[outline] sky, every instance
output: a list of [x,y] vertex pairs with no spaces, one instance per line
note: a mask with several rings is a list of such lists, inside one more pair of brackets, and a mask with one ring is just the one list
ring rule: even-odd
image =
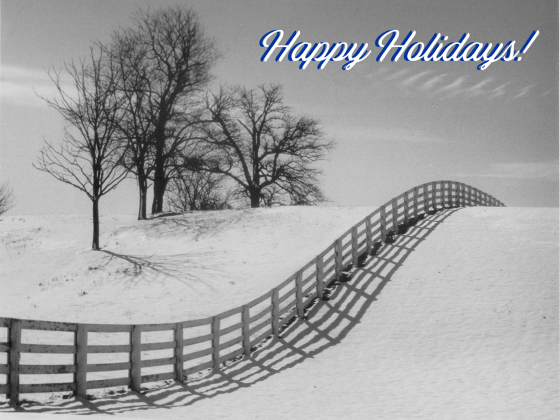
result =
[[[182,4],[195,9],[208,36],[213,37],[223,55],[212,71],[215,78],[209,89],[216,90],[221,84],[254,87],[260,84],[282,83],[285,102],[297,112],[319,119],[328,138],[335,140],[337,145],[322,166],[321,184],[331,205],[354,206],[379,205],[415,185],[440,179],[464,182],[489,193],[510,206],[559,207],[558,64],[558,5],[553,1],[453,1],[449,0],[373,2],[369,0],[347,1],[232,1],[72,0],[1,0],[0,87],[0,180],[9,182],[16,197],[16,205],[8,214],[53,214],[90,212],[91,203],[85,194],[33,168],[44,140],[56,143],[62,138],[63,121],[37,95],[53,98],[56,92],[44,69],[60,69],[65,62],[86,55],[93,41],[109,41],[113,30],[132,25],[131,18],[136,10]],[[476,70],[480,62],[389,60],[395,49],[382,61],[375,60],[383,48],[375,46],[377,37],[389,30],[399,30],[398,45],[410,31],[417,31],[412,42],[426,43],[437,33],[449,38],[441,44],[459,41],[465,33],[471,34],[468,42],[514,44],[519,51],[533,31],[540,31],[527,51],[519,54],[520,61],[497,61],[484,70]],[[320,71],[315,62],[300,70],[298,62],[271,60],[260,62],[265,49],[258,44],[262,37],[272,30],[283,30],[283,44],[294,31],[301,31],[297,42],[366,43],[371,54],[348,70],[341,70],[346,61],[330,62]],[[137,190],[133,180],[128,180],[100,201],[102,212],[137,214]]]

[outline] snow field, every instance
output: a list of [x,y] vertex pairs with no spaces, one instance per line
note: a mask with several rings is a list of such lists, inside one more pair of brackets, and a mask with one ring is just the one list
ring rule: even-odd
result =
[[[394,244],[386,245],[362,268],[354,272],[351,282],[339,284],[328,301],[314,306],[306,321],[298,321],[278,339],[268,341],[249,358],[230,365],[218,374],[190,378],[186,386],[173,383],[156,387],[145,395],[114,393],[86,403],[73,400],[56,400],[49,404],[24,406],[25,412],[113,414],[137,418],[242,418],[253,419],[365,418],[553,419],[558,417],[558,213],[554,209],[467,208],[445,211],[429,217],[398,238]],[[3,416],[11,409],[0,408]]]

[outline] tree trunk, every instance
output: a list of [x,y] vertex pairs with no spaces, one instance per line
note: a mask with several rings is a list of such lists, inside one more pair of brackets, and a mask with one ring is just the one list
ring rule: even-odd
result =
[[157,131],[154,136],[157,144],[156,149],[154,176],[153,191],[152,214],[162,213],[163,209],[163,201],[167,182],[165,176],[165,159],[163,153],[163,149],[160,145],[160,143],[164,145],[165,139],[162,132],[158,134],[159,130],[155,130]]
[[163,197],[165,194],[165,188],[167,184],[165,177],[165,171],[163,159],[158,152],[157,154],[159,157],[156,161],[154,171],[154,198],[152,202],[152,214],[162,213],[163,209]]
[[99,197],[95,197],[92,201],[93,205],[93,232],[92,249],[95,250],[100,250],[99,243]]
[[165,179],[162,179],[155,176],[154,181],[154,189],[153,187],[154,195],[152,205],[152,214],[162,213],[163,209],[163,203],[165,192],[166,184]]
[[139,205],[138,220],[147,220],[147,214],[146,210],[147,206],[147,181],[144,177],[143,179],[138,178],[139,194]]
[[258,190],[250,190],[250,196],[251,204],[251,208],[259,208],[260,204],[260,191]]

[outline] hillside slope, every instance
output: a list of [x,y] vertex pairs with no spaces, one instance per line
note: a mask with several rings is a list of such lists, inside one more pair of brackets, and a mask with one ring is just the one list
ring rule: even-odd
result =
[[[131,393],[108,395],[87,403],[71,400],[56,400],[49,404],[23,406],[27,412],[109,414],[138,418],[175,418],[314,419],[335,418],[426,419],[443,418],[466,419],[557,419],[559,413],[558,326],[558,209],[466,208],[448,210],[429,217],[380,251],[365,267],[356,271],[351,282],[339,284],[329,300],[313,308],[307,321],[298,321],[278,340],[269,341],[250,358],[228,366],[220,374],[190,379],[186,387],[175,383],[161,386],[139,397]],[[12,410],[2,407],[0,413],[7,414]]]
[[0,296],[0,316],[33,319],[95,323],[160,323],[201,318],[240,306],[270,290],[330,245],[334,239],[376,208],[306,207],[280,207],[282,208],[202,212],[138,221],[129,216],[112,215],[101,218],[101,252],[90,251],[91,223],[89,216],[21,216],[3,217],[0,223],[0,282],[3,292]]

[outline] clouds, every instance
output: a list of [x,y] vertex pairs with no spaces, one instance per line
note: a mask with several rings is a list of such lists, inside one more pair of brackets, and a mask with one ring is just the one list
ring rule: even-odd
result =
[[414,72],[409,69],[402,69],[393,73],[388,72],[386,67],[382,67],[375,73],[369,74],[367,77],[376,81],[381,85],[389,85],[401,89],[403,93],[425,95],[431,98],[448,99],[466,99],[483,97],[490,99],[501,97],[511,99],[518,99],[524,97],[528,97],[532,94],[545,96],[541,93],[535,91],[536,84],[525,86],[516,83],[499,81],[494,77],[488,77],[482,80],[472,75],[460,75],[453,73],[439,73],[433,70],[425,70],[418,72]]
[[401,82],[402,87],[403,86],[412,86],[416,84],[419,80],[430,73],[430,72],[431,71],[427,70],[407,78]]
[[460,176],[507,179],[520,180],[542,180],[558,182],[559,169],[559,161],[549,161],[547,162],[520,162],[498,163],[492,163],[488,165],[487,169],[483,172],[472,174],[456,174]]
[[443,83],[443,79],[449,74],[445,73],[432,77],[430,77],[429,80],[425,81],[419,88],[419,90],[423,91],[427,91],[431,90],[437,85]]
[[[58,93],[54,84],[45,70],[34,69],[10,66],[0,66],[0,98],[3,102],[19,106],[44,107],[47,105],[39,96],[49,98],[55,97]],[[74,87],[63,83],[63,89],[67,92],[71,92]]]
[[513,97],[514,99],[522,97],[526,95],[526,94],[536,85],[532,84],[520,90],[520,91],[517,95]]
[[467,78],[466,76],[462,76],[448,84],[436,90],[435,92],[441,94],[457,95],[461,90],[463,87],[463,85]]

